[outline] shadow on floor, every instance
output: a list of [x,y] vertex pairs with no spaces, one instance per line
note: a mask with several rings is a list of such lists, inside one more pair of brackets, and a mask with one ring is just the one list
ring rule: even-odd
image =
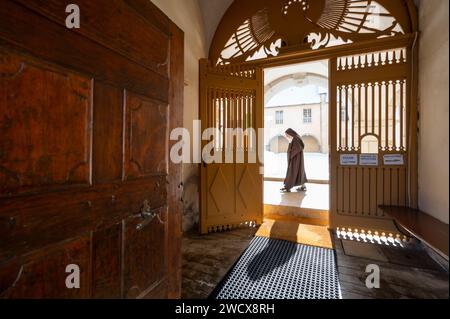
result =
[[[278,245],[274,239],[270,239],[267,245],[264,250],[254,257],[254,258],[250,263],[247,270],[247,274],[251,280],[256,281],[260,279],[270,273],[274,270],[282,266],[288,262],[292,257],[295,254],[296,250],[294,246],[279,252],[278,258],[274,259],[273,256],[273,251],[276,247]],[[287,233],[285,232],[290,230],[283,225],[275,221],[272,226],[270,231],[271,233],[268,237],[282,233],[289,237],[296,238],[296,228],[291,228],[291,233]]]

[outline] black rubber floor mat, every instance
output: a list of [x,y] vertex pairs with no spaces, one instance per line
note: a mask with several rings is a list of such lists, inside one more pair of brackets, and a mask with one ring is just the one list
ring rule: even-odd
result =
[[248,248],[222,281],[211,294],[210,298],[217,299],[340,299],[341,295],[336,260],[334,250],[298,244],[286,241],[259,237],[255,237]]

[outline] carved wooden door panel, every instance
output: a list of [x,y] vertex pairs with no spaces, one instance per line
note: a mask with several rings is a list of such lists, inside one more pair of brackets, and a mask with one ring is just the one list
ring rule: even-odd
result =
[[[171,129],[182,125],[183,61],[183,33],[149,1],[138,0],[116,1],[77,0],[81,15],[81,28],[69,30],[65,25],[67,1],[8,0],[0,2],[0,298],[155,298],[178,297],[180,292],[181,188],[181,167],[170,162],[168,136]],[[79,287],[70,285],[77,281],[66,281],[74,266],[79,270]]]
[[[205,139],[202,144],[204,152],[209,149],[208,154],[216,155],[214,161],[203,161],[201,168],[201,214],[200,229],[202,234],[215,231],[228,230],[243,224],[261,224],[263,217],[263,177],[261,173],[261,166],[257,151],[257,146],[260,141],[258,135],[258,129],[262,128],[262,99],[263,95],[262,70],[258,68],[248,67],[243,65],[211,67],[205,59],[200,65],[201,81],[201,99],[200,103],[202,127],[203,132],[208,129],[218,133]],[[231,134],[227,133],[226,129],[230,130]]]
[[415,152],[416,140],[413,133],[415,125],[411,117],[411,52],[409,47],[401,47],[342,56],[331,59],[330,68],[331,80],[330,121],[333,132],[331,144],[331,175],[332,187],[331,222],[333,227],[372,230],[397,231],[389,219],[379,207],[380,205],[405,206],[415,205],[408,189],[413,175],[411,171],[411,151]]

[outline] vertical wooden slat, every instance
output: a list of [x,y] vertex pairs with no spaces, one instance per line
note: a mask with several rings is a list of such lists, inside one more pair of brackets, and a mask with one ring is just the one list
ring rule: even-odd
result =
[[[229,119],[229,128],[232,129],[234,128],[234,117],[235,99],[234,101],[235,95],[234,90],[230,90],[229,93],[229,112],[230,110]],[[233,70],[233,72],[237,72],[235,66],[235,70]],[[229,142],[231,143],[233,142]],[[233,144],[229,144],[231,145]]]
[[[230,94],[230,128],[234,131],[236,127],[236,94],[235,90],[232,90]],[[230,136],[230,141],[232,149],[230,151],[232,152],[233,160],[234,164],[236,158],[237,140],[236,136],[232,133]],[[239,73],[239,69],[237,66],[234,71],[237,75]]]
[[[231,143],[230,145],[229,137],[227,133],[227,129],[230,128],[231,125],[230,120],[230,107],[231,109],[230,100],[230,92],[227,88],[227,90],[225,90],[225,109],[226,107],[225,124],[224,132],[225,140],[225,156],[228,154],[229,150]],[[231,72],[230,70],[227,72]]]
[[328,116],[330,144],[330,219],[330,226],[333,227],[339,226],[337,221],[339,212],[339,200],[338,195],[339,191],[338,168],[339,146],[340,142],[336,139],[340,138],[339,133],[339,120],[340,118],[338,113],[340,112],[339,105],[339,90],[340,86],[337,84],[335,75],[339,73],[335,71],[338,63],[338,58],[334,57],[329,60],[329,72],[328,70],[329,78],[329,112]]
[[368,132],[368,84],[365,84],[364,89],[365,94],[364,99],[365,120],[365,129],[364,134],[367,134]]
[[361,149],[361,143],[362,129],[362,125],[361,121],[362,119],[361,112],[362,114],[361,98],[361,84],[358,84],[358,123],[358,148]]
[[[248,110],[249,114],[248,115],[248,125],[250,129],[253,127],[253,98],[250,94],[249,99],[249,106]],[[249,144],[251,149],[252,146],[251,143],[251,139]]]
[[391,169],[389,168],[383,168],[384,172],[384,200],[383,204],[389,206],[391,205]]
[[[246,112],[245,116],[246,126],[247,129],[250,129],[250,123],[251,123],[250,119],[251,101],[250,93],[248,92],[247,91],[246,100]],[[250,137],[251,136],[247,136],[247,148],[249,152],[250,150],[251,144]]]
[[405,144],[404,137],[405,139],[404,124],[404,113],[405,109],[404,102],[404,96],[405,92],[404,88],[404,80],[401,80],[400,83],[400,150],[403,151],[405,150]]
[[[227,94],[227,113],[228,111],[227,118],[227,129],[232,129],[233,125],[233,91],[228,89]],[[232,137],[231,135],[227,133],[227,144],[228,152],[232,151]],[[230,71],[234,73],[234,70]]]
[[[251,113],[250,120],[251,118],[250,128],[257,129],[256,125],[255,127],[256,117],[256,113],[255,106],[256,108],[255,101],[256,92],[253,92],[255,93],[251,95]],[[252,145],[251,146],[253,151],[257,150],[256,149],[256,145],[252,144],[256,142],[256,137],[252,135],[251,136],[251,141]],[[253,133],[253,130],[252,131]]]
[[338,212],[342,212],[341,213],[344,211],[343,196],[344,182],[343,173],[343,169],[342,167],[338,167],[337,170],[337,179],[336,183],[337,187],[336,190],[338,195],[337,198],[337,204]]
[[350,211],[353,215],[357,213],[357,173],[356,168],[349,168],[349,175],[350,173],[349,180],[350,186],[348,192],[349,190],[350,204]]
[[370,198],[371,192],[370,194],[371,187],[370,182],[371,184],[370,175],[370,168],[363,167],[363,213],[366,217],[370,215]]
[[209,87],[206,91],[206,106],[205,111],[204,109],[205,114],[204,118],[206,119],[206,126],[209,126],[211,121],[210,119],[211,115],[211,107],[212,109],[211,97],[212,93],[211,95],[212,90]]
[[393,84],[393,98],[392,109],[393,107],[392,115],[392,119],[393,125],[392,129],[393,135],[393,150],[397,150],[397,129],[396,122],[397,118],[396,115],[397,99],[398,95],[397,93],[397,89],[398,81],[394,81]]
[[399,204],[399,173],[398,175],[399,168],[392,168],[391,171],[391,205],[396,206],[400,205]]
[[375,127],[375,83],[372,83],[371,86],[371,90],[372,110],[371,114],[372,126],[371,130],[372,134],[376,134]]
[[386,128],[385,126],[386,141],[385,150],[389,150],[390,141],[389,138],[389,93],[390,81],[388,82],[386,82],[386,86],[385,90],[386,94],[385,99],[386,99],[385,103],[385,122]]
[[[218,96],[217,95],[217,91],[214,87],[214,89],[212,89],[212,99],[213,105],[212,103],[213,110],[212,114],[213,120],[212,125],[209,127],[214,129],[218,127],[218,117],[217,119],[218,114],[217,109],[218,105],[217,100]],[[219,147],[218,140],[217,142],[217,138],[216,137],[214,143],[214,147],[215,151],[217,151]]]
[[370,215],[373,216],[377,216],[378,205],[378,201],[377,192],[378,191],[377,186],[378,181],[377,172],[378,168],[373,167],[375,168],[370,168]]
[[353,85],[351,86],[352,90],[352,108],[351,127],[351,132],[352,140],[351,147],[352,151],[355,150],[355,85]]
[[[243,106],[243,128],[245,132],[248,128],[248,123],[247,119],[248,115],[248,94],[246,91],[244,94],[243,101],[244,105]],[[247,154],[248,150],[248,138],[246,135],[244,139],[244,145],[245,151]]]
[[349,123],[349,119],[348,110],[349,110],[348,106],[349,102],[349,90],[350,86],[345,86],[345,100],[346,98],[345,108],[345,148],[344,148],[347,152],[349,148],[349,129],[348,125]]
[[406,181],[407,183],[406,176],[406,169],[403,167],[399,169],[399,201],[399,205],[402,206],[406,206]]
[[343,148],[342,147],[342,106],[343,108],[342,101],[342,86],[338,86],[338,100],[339,104],[338,113],[338,144],[339,144],[338,149],[340,152]]
[[343,176],[344,180],[344,186],[343,190],[344,194],[343,193],[344,201],[343,200],[344,207],[344,212],[348,214],[349,213],[351,213],[350,193],[350,187],[351,189],[350,182],[351,184],[350,178],[351,168],[346,168],[343,168],[344,174]]
[[[243,91],[241,93],[241,126],[245,134],[246,127],[245,126],[246,105],[246,93],[247,92]],[[245,135],[242,136],[243,140],[242,140],[244,151],[244,157],[246,154],[246,144]]]
[[[241,128],[241,118],[242,114],[241,109],[241,92],[240,90],[236,92],[236,128],[239,129]],[[243,137],[239,136],[236,136],[236,147],[242,148],[241,147],[242,143],[241,138]]]
[[363,169],[359,167],[355,167],[357,178],[356,183],[356,187],[357,207],[357,214],[361,214],[364,208],[363,203],[364,199],[363,194],[364,185],[363,184]]
[[[377,205],[379,208],[379,206],[384,204],[384,173],[383,168],[380,168],[380,166],[377,170]],[[382,210],[378,208],[377,210],[377,216],[383,216],[383,214],[384,214]]]
[[[218,125],[217,120],[218,122],[217,115],[217,91],[214,87],[214,89],[212,89],[212,108],[213,106],[212,115],[213,119],[212,121],[211,128],[216,128]],[[217,142],[216,140],[216,144],[217,146]]]
[[212,128],[216,128],[217,126],[217,93],[216,89],[211,89],[212,109],[212,121],[210,127]]
[[378,109],[378,126],[379,144],[379,149],[381,150],[383,146],[382,143],[382,136],[383,118],[382,114],[383,106],[382,108],[383,103],[382,96],[383,87],[382,86],[382,82],[379,82],[378,85]]
[[220,108],[219,113],[220,111],[220,133],[221,135],[220,148],[222,152],[223,153],[225,149],[224,131],[225,123],[225,104],[224,91],[222,90],[220,90],[220,100],[219,104]]

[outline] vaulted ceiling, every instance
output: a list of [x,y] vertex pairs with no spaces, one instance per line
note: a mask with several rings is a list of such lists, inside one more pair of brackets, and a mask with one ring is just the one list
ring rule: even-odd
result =
[[218,25],[222,18],[225,13],[233,1],[234,0],[198,0],[202,13],[205,28],[205,32],[207,48],[209,49],[211,42],[213,38]]

